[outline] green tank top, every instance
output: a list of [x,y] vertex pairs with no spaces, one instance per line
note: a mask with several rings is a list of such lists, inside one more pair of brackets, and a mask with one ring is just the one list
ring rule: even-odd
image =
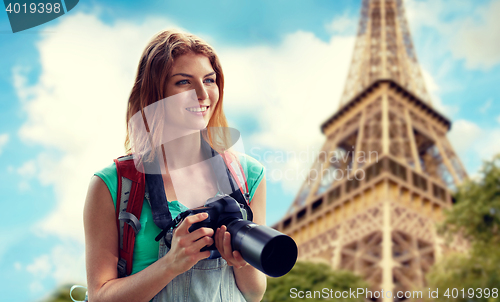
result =
[[[142,210],[139,220],[141,224],[141,230],[137,233],[134,249],[132,274],[135,274],[150,265],[158,259],[159,242],[155,242],[155,238],[162,230],[156,226],[153,220],[151,207],[145,198]],[[247,155],[243,154],[239,156],[240,165],[242,165],[247,181],[251,201],[257,188],[265,174],[263,165],[253,158]],[[102,179],[105,183],[112,197],[116,209],[118,183],[115,163],[113,162],[111,165],[94,174]],[[173,219],[180,213],[189,209],[177,201],[173,201],[169,203],[169,209]]]

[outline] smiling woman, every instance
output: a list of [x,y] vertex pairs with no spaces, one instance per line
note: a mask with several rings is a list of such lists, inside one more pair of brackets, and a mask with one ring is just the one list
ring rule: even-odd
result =
[[[210,115],[205,118],[208,127],[228,127],[227,121],[222,108],[223,104],[224,77],[219,59],[211,47],[196,36],[166,31],[155,36],[143,52],[136,77],[136,81],[130,96],[127,113],[127,124],[134,114],[153,103],[173,95],[190,90],[195,90],[198,98],[203,100],[196,107],[207,104],[211,105]],[[129,135],[127,134],[125,145],[127,151],[131,151]]]
[[[201,130],[207,126],[211,118],[218,103],[219,97],[218,85],[216,83],[216,74],[211,65],[209,59],[205,55],[192,53],[188,53],[176,59],[171,72],[172,74],[167,82],[167,97],[173,96],[178,94],[192,90],[196,91],[197,100],[183,104],[173,104],[179,108],[171,108],[174,106],[169,106],[166,111],[166,119],[172,127],[176,127],[188,129],[193,128],[197,130]],[[175,102],[167,102],[167,106],[169,105]]]
[[[164,31],[153,38],[143,53],[128,104],[126,149],[130,156],[116,160],[117,164],[123,161],[131,161],[140,173],[144,174],[146,193],[140,196],[142,208],[137,217],[127,211],[126,215],[119,210],[124,203],[134,200],[135,190],[124,191],[123,176],[118,176],[116,163],[98,172],[91,182],[87,196],[84,214],[88,287],[90,301],[224,301],[261,301],[266,285],[265,275],[246,263],[239,252],[232,249],[231,236],[225,225],[215,230],[203,227],[193,230],[189,228],[195,223],[205,220],[209,215],[201,213],[187,217],[168,235],[161,231],[180,213],[192,208],[203,206],[207,199],[227,194],[219,184],[220,177],[211,161],[218,152],[233,156],[224,136],[227,123],[222,107],[224,78],[218,57],[210,46],[197,37],[184,33]],[[236,162],[245,160],[244,177],[248,186],[247,206],[253,213],[253,221],[258,224],[265,223],[265,190],[264,169],[260,163],[246,155],[236,155]],[[132,261],[126,262],[120,252],[130,239],[134,237]],[[134,226],[135,235],[122,235],[123,216],[129,224]],[[218,253],[202,249],[214,244]],[[206,150],[211,151],[212,157],[206,157]],[[167,210],[158,215],[158,208]],[[240,187],[239,195],[246,200]]]

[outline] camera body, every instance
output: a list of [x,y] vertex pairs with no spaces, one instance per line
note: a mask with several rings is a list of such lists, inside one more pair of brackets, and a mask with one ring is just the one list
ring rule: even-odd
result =
[[[189,228],[189,233],[203,227],[214,229],[214,236],[217,229],[223,225],[227,226],[236,221],[241,220],[247,220],[248,214],[245,208],[233,198],[227,195],[213,197],[207,200],[204,206],[196,208],[190,210],[191,212],[188,216],[194,215],[200,213],[207,213],[208,217],[203,221],[195,223]],[[203,247],[201,251],[212,250],[216,250],[215,243],[210,246]]]
[[[258,225],[247,219],[248,216],[253,217],[250,207],[246,207],[249,212],[245,209],[245,205],[240,204],[234,199],[227,195],[210,198],[206,203],[205,206],[189,210],[189,214],[187,216],[205,212],[208,213],[208,217],[203,221],[193,224],[188,230],[192,232],[202,227],[212,228],[214,232],[223,225],[227,226],[227,230],[231,235],[231,245],[232,249],[239,252],[244,260],[257,269],[272,277],[279,277],[289,272],[293,267],[297,259],[298,253],[298,249],[296,244],[292,238],[274,229],[262,225]],[[210,246],[204,248],[200,251],[212,250],[216,250],[215,243]]]

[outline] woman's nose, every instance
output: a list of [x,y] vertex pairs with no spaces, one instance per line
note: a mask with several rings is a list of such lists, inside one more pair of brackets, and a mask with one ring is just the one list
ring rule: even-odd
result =
[[202,83],[200,86],[199,84],[197,88],[196,89],[196,93],[199,101],[200,101],[204,100],[208,98],[208,93],[205,86]]

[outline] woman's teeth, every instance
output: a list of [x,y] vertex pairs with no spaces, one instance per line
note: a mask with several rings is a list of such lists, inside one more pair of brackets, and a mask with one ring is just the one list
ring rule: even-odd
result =
[[203,106],[199,107],[196,107],[186,108],[187,111],[194,112],[205,112],[207,110],[208,106]]

